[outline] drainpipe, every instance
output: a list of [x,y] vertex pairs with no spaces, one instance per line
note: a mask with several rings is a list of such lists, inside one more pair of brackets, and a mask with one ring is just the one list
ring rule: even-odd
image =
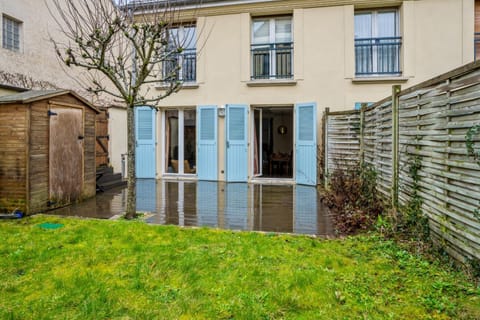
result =
[[121,169],[122,179],[126,178],[125,177],[126,171],[126,158],[127,154],[126,153],[122,153],[124,154],[121,154]]

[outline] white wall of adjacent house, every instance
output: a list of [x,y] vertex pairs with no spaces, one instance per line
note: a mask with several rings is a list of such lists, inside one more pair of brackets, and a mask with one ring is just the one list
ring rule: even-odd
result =
[[127,155],[126,157],[127,149],[127,125],[126,112],[125,108],[117,107],[111,107],[108,109],[109,119],[109,153],[110,163],[114,170],[114,172],[123,173],[125,178],[126,173],[127,163]]
[[[0,0],[0,27],[3,27],[3,21],[5,17],[18,23],[20,27],[19,34],[19,49],[5,48],[3,44],[3,32],[0,31],[0,72],[11,74],[20,74],[35,82],[42,82],[45,86],[51,84],[56,88],[73,90],[98,106],[109,106],[110,97],[104,97],[100,98],[89,95],[78,81],[85,71],[81,69],[67,68],[58,60],[53,44],[49,38],[53,38],[57,41],[62,41],[64,37],[49,11],[45,1],[15,0]],[[116,109],[110,113],[114,115],[110,123],[109,134],[110,138],[109,142],[110,158],[116,172],[121,172],[121,154],[126,152],[126,122],[121,114],[125,112]],[[0,89],[0,95],[13,94],[12,90]],[[21,87],[23,83],[5,83],[0,80],[0,84],[10,85]]]
[[[75,71],[69,70],[70,75],[63,71],[64,67],[59,62],[52,43],[49,40],[51,36],[58,39],[61,39],[58,29],[51,17],[47,7],[44,1],[38,1],[18,0],[14,1],[4,0],[0,0],[0,25],[3,25],[4,18],[11,19],[19,23],[20,27],[19,38],[20,45],[18,50],[4,49],[4,45],[0,46],[0,66],[2,71],[13,74],[18,73],[30,78],[35,81],[42,81],[50,83],[60,88],[71,89],[79,92],[81,88],[74,80],[77,75]],[[4,35],[2,31],[0,38]],[[0,42],[3,45],[3,38]]]

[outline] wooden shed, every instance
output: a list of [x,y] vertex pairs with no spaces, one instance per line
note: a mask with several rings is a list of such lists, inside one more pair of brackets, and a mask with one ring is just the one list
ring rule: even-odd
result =
[[0,211],[7,212],[19,210],[27,214],[40,212],[96,195],[95,142],[95,120],[98,110],[90,103],[72,91],[60,90],[31,91],[0,97]]

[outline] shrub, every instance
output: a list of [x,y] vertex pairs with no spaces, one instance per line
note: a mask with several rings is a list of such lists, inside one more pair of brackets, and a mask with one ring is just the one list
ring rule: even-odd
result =
[[376,187],[376,182],[377,174],[373,167],[369,165],[362,165],[358,164],[345,170],[337,169],[330,175],[329,188],[323,198],[324,201],[334,213],[334,218],[337,232],[345,234],[352,234],[362,230],[367,230],[374,226],[378,216],[382,213],[384,207],[377,194]]

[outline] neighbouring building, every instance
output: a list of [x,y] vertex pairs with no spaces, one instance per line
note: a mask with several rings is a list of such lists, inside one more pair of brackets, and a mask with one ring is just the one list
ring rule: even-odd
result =
[[95,144],[95,120],[98,110],[90,103],[75,93],[67,90],[30,90],[18,94],[6,95],[0,98],[0,210],[10,212],[18,210],[26,214],[36,213],[75,202],[96,195]]
[[[12,94],[30,89],[41,90],[64,89],[74,91],[102,110],[101,116],[104,120],[106,128],[108,110],[112,105],[111,99],[107,97],[99,98],[86,92],[81,83],[83,79],[84,70],[72,68],[66,68],[59,60],[50,39],[54,38],[57,42],[65,38],[49,10],[48,4],[54,13],[55,11],[52,1],[0,0],[0,25],[2,29],[0,33],[0,96]],[[110,143],[108,139],[108,133],[102,132],[97,135],[96,153],[97,157],[97,164],[109,164],[110,160],[115,163],[115,167],[120,171],[121,162],[120,155],[126,152],[126,136],[120,135],[115,135],[115,144]],[[119,154],[112,159],[107,158],[109,154]],[[114,112],[121,110],[121,106],[116,106]]]
[[[391,94],[391,85],[398,84],[408,87],[474,60],[475,56],[475,32],[480,31],[479,13],[480,1],[468,0],[419,0],[413,1],[381,0],[377,1],[349,0],[262,0],[232,1],[182,1],[179,10],[182,22],[171,33],[188,39],[185,51],[177,56],[183,67],[178,76],[184,83],[181,92],[162,100],[159,113],[145,106],[137,109],[137,174],[139,178],[189,178],[203,180],[298,183],[315,185],[318,181],[317,158],[322,136],[321,119],[326,108],[336,111],[358,108],[361,103],[374,102]],[[157,93],[163,90],[161,85],[149,89]]]

